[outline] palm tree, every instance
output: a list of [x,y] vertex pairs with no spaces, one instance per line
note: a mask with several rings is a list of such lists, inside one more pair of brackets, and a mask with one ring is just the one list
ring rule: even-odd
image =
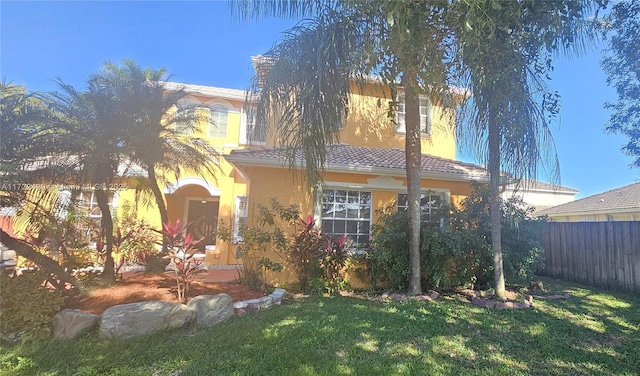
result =
[[262,65],[254,78],[252,92],[259,92],[257,99],[257,120],[276,124],[274,137],[284,149],[290,167],[295,167],[297,153],[303,154],[309,188],[321,181],[327,147],[336,142],[339,130],[348,105],[352,79],[363,84],[373,75],[379,77],[382,85],[396,91],[400,85],[405,90],[406,132],[406,159],[410,246],[409,252],[411,268],[409,294],[421,294],[420,271],[420,174],[421,144],[419,109],[419,95],[426,95],[430,100],[442,98],[445,85],[446,26],[441,22],[444,8],[440,2],[388,2],[346,1],[342,2],[284,1],[276,2],[244,1],[234,3],[235,9],[246,19],[273,16],[297,17],[310,14],[314,19],[305,20],[287,32],[282,40],[263,56]]
[[[64,155],[66,148],[60,141],[65,132],[59,126],[61,121],[54,112],[50,111],[44,98],[37,93],[29,93],[25,88],[8,83],[2,82],[0,86],[0,123],[2,127],[0,134],[0,207],[14,207],[23,209],[26,203],[31,203],[33,207],[42,211],[52,207],[58,198],[56,189],[40,189],[45,187],[68,182],[66,158],[56,158]],[[14,237],[0,229],[0,238],[4,244],[16,251],[18,255],[32,261],[46,273],[63,282],[74,283],[74,279],[53,259],[35,250],[32,244]],[[39,184],[36,189],[31,189],[35,184]]]
[[490,176],[489,187],[493,260],[496,294],[498,298],[505,299],[505,283],[502,263],[499,189],[502,183],[501,171],[517,178],[537,179],[538,167],[541,163],[555,180],[559,180],[558,164],[549,123],[558,110],[558,95],[549,91],[544,78],[552,68],[551,54],[566,51],[580,52],[595,35],[595,28],[584,22],[593,5],[590,1],[480,1],[464,0],[452,3],[449,22],[454,31],[459,67],[464,79],[463,83],[471,89],[472,100],[468,101],[467,111],[459,131],[459,139],[466,138],[479,159],[487,163]]
[[67,126],[74,138],[84,181],[90,182],[96,186],[95,197],[102,214],[101,224],[106,247],[105,280],[115,280],[112,252],[113,246],[113,217],[108,204],[110,194],[102,187],[109,187],[114,179],[126,177],[130,170],[119,171],[120,167],[136,165],[148,173],[145,185],[151,192],[159,211],[162,223],[168,223],[169,219],[160,184],[166,182],[171,174],[177,179],[183,171],[214,174],[216,166],[214,162],[217,152],[201,139],[193,137],[185,137],[174,127],[179,122],[183,131],[185,127],[193,130],[196,118],[193,111],[176,110],[178,102],[187,95],[183,90],[167,91],[165,87],[165,70],[144,69],[131,60],[124,60],[122,67],[106,61],[102,70],[91,75],[88,80],[88,90],[80,92],[59,80],[63,93],[54,94],[58,109],[68,121]]
[[167,76],[165,68],[157,70],[142,67],[132,60],[124,59],[121,66],[109,62],[105,63],[101,71],[91,78],[113,93],[113,100],[117,101],[122,117],[121,121],[127,133],[123,138],[122,152],[130,162],[145,170],[148,177],[146,184],[155,199],[162,223],[169,223],[168,214],[161,185],[168,184],[170,179],[177,179],[185,172],[214,175],[218,167],[214,162],[218,153],[201,138],[184,136],[183,132],[193,133],[196,122],[201,116],[187,107],[179,107],[179,102],[188,94],[182,89],[168,91],[165,85]]

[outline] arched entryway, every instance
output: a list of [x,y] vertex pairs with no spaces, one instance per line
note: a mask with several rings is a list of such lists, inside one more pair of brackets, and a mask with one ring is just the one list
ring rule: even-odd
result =
[[165,192],[170,221],[175,222],[178,218],[188,224],[187,232],[197,239],[202,239],[198,245],[198,249],[203,252],[208,245],[210,250],[216,243],[216,238],[215,233],[217,228],[220,205],[220,190],[204,179],[195,177],[181,179],[166,188]]

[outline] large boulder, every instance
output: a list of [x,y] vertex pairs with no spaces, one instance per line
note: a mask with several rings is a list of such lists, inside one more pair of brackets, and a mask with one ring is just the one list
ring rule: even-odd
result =
[[85,335],[97,329],[100,319],[99,315],[92,314],[79,310],[66,309],[61,311],[54,316],[53,321],[53,334],[55,338],[64,339],[74,339]]
[[234,315],[233,299],[228,294],[222,293],[215,295],[203,295],[192,298],[188,303],[188,307],[196,311],[196,324],[200,326],[212,326],[227,320]]
[[103,314],[100,323],[100,335],[103,337],[113,337],[128,338],[152,333],[164,330],[169,328],[174,329],[181,328],[193,322],[196,317],[196,312],[185,305],[162,301],[147,301],[145,302],[133,303],[114,306],[106,310]]

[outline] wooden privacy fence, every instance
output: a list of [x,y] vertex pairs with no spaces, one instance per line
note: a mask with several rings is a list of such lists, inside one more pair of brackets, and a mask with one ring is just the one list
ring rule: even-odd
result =
[[556,278],[573,281],[593,286],[616,290],[640,293],[640,221],[623,221],[619,222],[549,222],[545,227],[543,233],[545,245],[545,274]]

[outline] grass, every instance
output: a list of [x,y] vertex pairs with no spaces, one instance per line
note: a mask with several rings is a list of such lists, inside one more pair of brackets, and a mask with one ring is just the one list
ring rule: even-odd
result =
[[336,375],[556,375],[640,375],[640,297],[597,290],[544,278],[545,286],[572,293],[574,297],[566,301],[535,301],[535,309],[503,311],[482,309],[452,298],[442,298],[435,302],[384,303],[347,297],[315,298],[300,300],[266,311],[249,314],[213,328],[196,328],[170,332],[129,340],[102,340],[94,336],[75,341],[48,341],[0,349],[0,375]]

